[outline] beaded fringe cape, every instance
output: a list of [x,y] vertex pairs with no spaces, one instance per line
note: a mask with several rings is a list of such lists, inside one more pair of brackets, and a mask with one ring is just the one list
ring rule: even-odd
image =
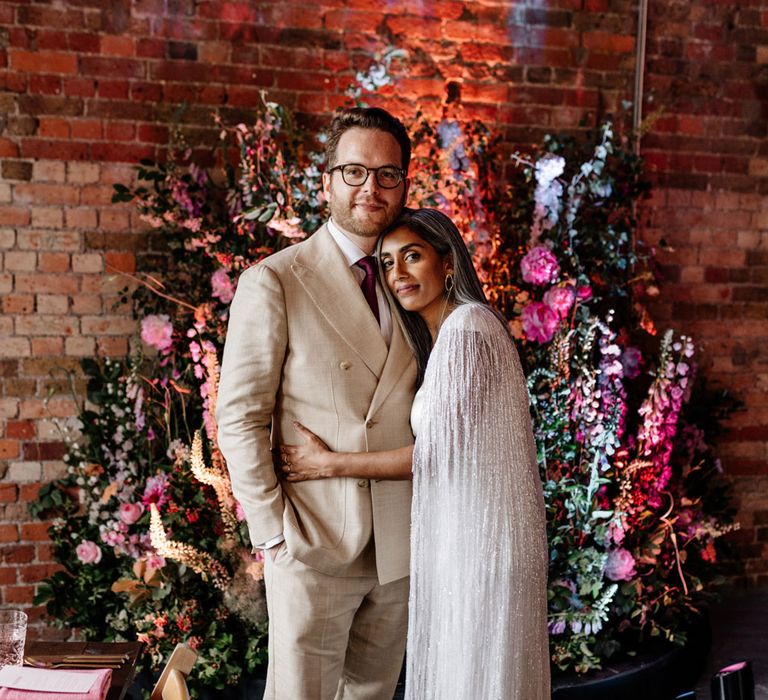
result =
[[409,700],[542,700],[550,698],[549,661],[546,621],[547,547],[542,489],[536,460],[526,385],[515,347],[501,322],[488,307],[474,304],[459,306],[442,325],[411,415],[416,438],[413,461],[414,489],[412,510],[411,569],[406,695]]

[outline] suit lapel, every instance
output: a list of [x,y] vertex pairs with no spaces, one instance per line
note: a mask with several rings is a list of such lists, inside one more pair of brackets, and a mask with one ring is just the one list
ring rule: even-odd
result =
[[336,331],[376,376],[380,377],[387,361],[388,349],[379,327],[345,258],[324,225],[302,245],[295,258],[291,268],[299,283],[318,308],[321,313]]
[[390,301],[390,309],[392,314],[393,334],[388,356],[370,406],[368,416],[373,416],[384,402],[410,365],[416,363],[412,351],[408,345],[397,319],[397,311]]

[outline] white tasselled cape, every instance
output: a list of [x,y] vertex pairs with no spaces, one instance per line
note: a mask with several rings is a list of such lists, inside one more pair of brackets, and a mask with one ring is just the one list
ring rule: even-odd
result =
[[547,551],[543,497],[534,446],[526,385],[515,347],[501,322],[487,306],[474,304],[458,306],[442,325],[411,415],[416,439],[413,458],[414,488],[412,511],[411,562],[406,698],[413,700],[549,700],[550,692],[546,610]]

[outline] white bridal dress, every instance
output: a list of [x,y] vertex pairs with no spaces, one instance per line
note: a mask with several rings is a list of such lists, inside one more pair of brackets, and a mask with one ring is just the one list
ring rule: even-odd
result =
[[414,402],[411,419],[416,438],[413,461],[414,482],[406,696],[410,700],[550,700],[550,688],[546,609],[547,549],[542,488],[537,467],[525,381],[516,350],[504,327],[489,308],[473,304],[460,306],[443,323],[427,366],[424,382]]

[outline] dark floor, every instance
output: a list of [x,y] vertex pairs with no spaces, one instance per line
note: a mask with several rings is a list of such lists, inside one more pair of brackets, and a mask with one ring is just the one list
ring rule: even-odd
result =
[[710,679],[716,671],[735,662],[748,660],[752,662],[755,685],[755,700],[768,700],[768,588],[731,591],[723,595],[722,601],[711,608],[710,615],[713,641],[706,668],[696,687],[697,700],[710,700]]
[[[696,686],[696,700],[710,700],[710,679],[716,671],[735,662],[748,660],[752,662],[755,684],[755,700],[768,700],[768,588],[732,591],[723,595],[722,601],[711,608],[710,615],[712,630],[712,645],[706,668]],[[263,681],[255,681],[253,686],[243,690],[239,698],[260,698],[263,691]],[[392,700],[402,700],[404,688],[400,683]],[[138,691],[138,685],[130,690]],[[129,698],[140,696],[130,694]]]

